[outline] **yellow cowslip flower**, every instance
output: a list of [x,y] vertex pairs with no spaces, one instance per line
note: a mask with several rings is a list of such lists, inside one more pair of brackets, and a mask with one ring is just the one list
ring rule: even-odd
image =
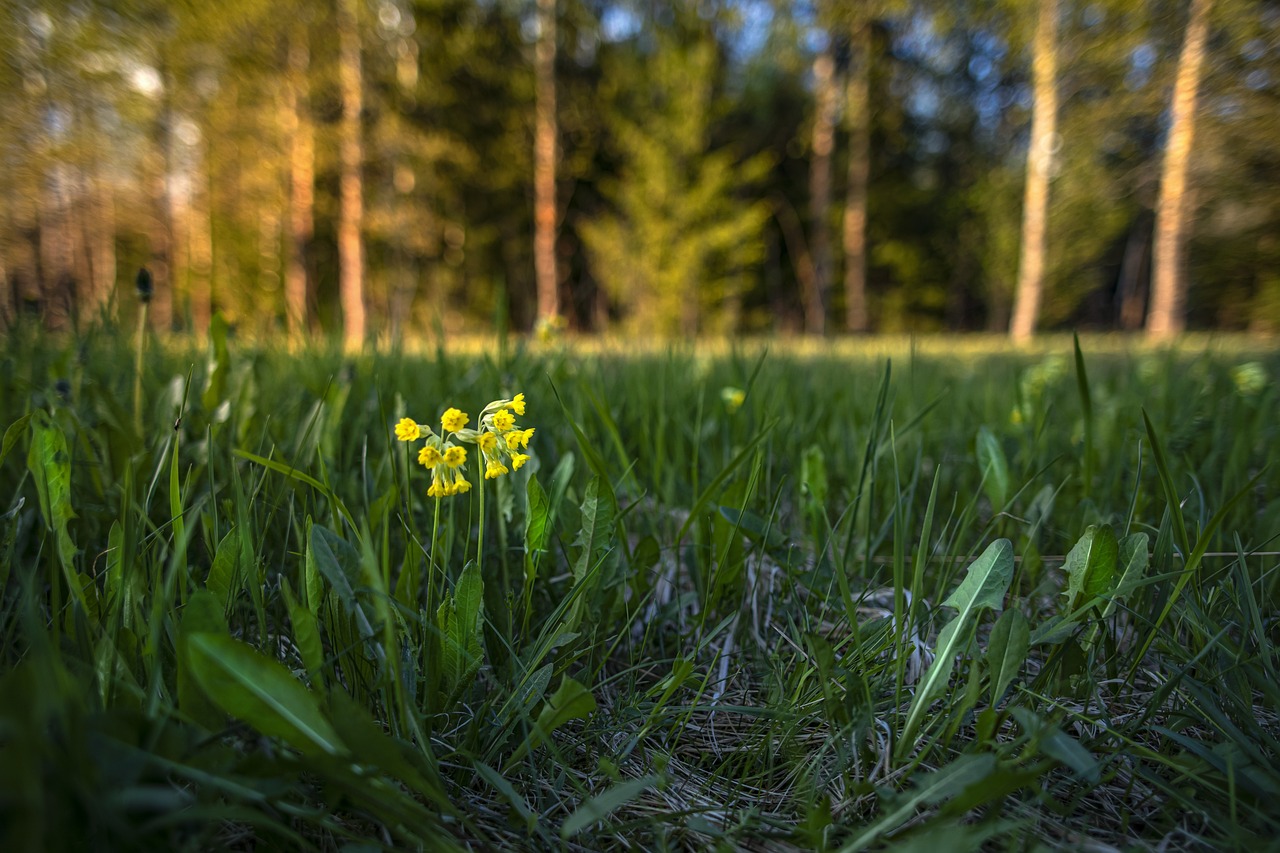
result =
[[466,449],[456,445],[451,445],[444,450],[443,459],[444,463],[454,470],[463,465],[466,460]]
[[508,406],[514,411],[516,415],[524,416],[526,409],[526,404],[523,393],[517,393]]
[[437,448],[430,444],[428,444],[421,449],[418,456],[418,462],[429,469],[433,469],[443,461],[443,456]]
[[421,437],[421,429],[415,421],[407,417],[402,419],[395,425],[395,434],[397,439],[401,441],[414,441]]
[[530,457],[526,454],[517,453],[513,453],[511,457],[513,470],[517,471],[527,462]]
[[511,412],[504,408],[495,413],[492,418],[492,424],[495,430],[501,433],[507,432],[515,426],[514,417]]
[[729,414],[735,413],[744,403],[746,394],[744,390],[735,387],[727,386],[721,389],[720,395],[723,403]]
[[444,430],[448,432],[455,432],[464,428],[469,420],[469,416],[463,412],[456,408],[449,408],[444,413],[441,419],[441,423]]
[[433,481],[429,487],[427,493],[429,497],[438,498],[445,496],[447,493],[442,483],[438,481]]
[[479,434],[476,438],[475,442],[482,452],[487,454],[493,451],[497,446],[497,436],[492,432],[487,431]]
[[499,461],[491,459],[487,462],[485,477],[487,479],[494,479],[502,475],[509,473],[509,469]]
[[452,487],[452,494],[463,494],[470,490],[471,486],[467,480],[458,475]]

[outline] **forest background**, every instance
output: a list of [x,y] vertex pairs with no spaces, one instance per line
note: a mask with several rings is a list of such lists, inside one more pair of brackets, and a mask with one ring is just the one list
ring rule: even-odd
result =
[[1263,0],[939,0],[619,2],[608,0],[225,0],[216,4],[162,0],[2,0],[0,17],[0,321],[36,314],[54,328],[106,311],[127,321],[138,308],[130,292],[143,266],[156,284],[149,320],[157,329],[206,333],[216,311],[248,334],[342,334],[349,344],[500,327],[668,335],[991,330],[1025,338],[1039,328],[1144,329],[1160,337],[1189,328],[1280,330],[1280,3]]

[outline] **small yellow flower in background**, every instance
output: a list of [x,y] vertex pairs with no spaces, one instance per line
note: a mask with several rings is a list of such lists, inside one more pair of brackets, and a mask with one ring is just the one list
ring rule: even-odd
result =
[[438,449],[432,445],[428,444],[421,449],[418,456],[418,462],[429,469],[435,468],[443,459],[442,455]]
[[456,432],[464,428],[469,420],[469,416],[463,412],[456,408],[449,408],[444,413],[441,419],[441,423],[444,430],[448,432]]
[[523,393],[517,393],[510,403],[510,408],[514,411],[516,415],[524,416],[526,408],[526,405]]
[[509,469],[499,461],[491,460],[487,462],[485,477],[487,479],[494,479],[504,474],[509,473]]
[[721,389],[720,395],[723,403],[729,414],[732,414],[739,410],[745,401],[745,391],[735,387],[727,386]]
[[395,425],[395,434],[397,439],[401,441],[413,441],[419,439],[422,433],[418,424],[413,420],[407,417],[402,419]]
[[1238,393],[1243,396],[1254,396],[1262,392],[1268,384],[1268,375],[1265,367],[1260,362],[1248,362],[1236,366],[1231,371],[1231,376]]
[[492,421],[494,428],[499,432],[506,432],[512,429],[514,425],[514,417],[511,412],[504,408],[495,413]]
[[530,457],[526,454],[517,453],[513,453],[511,457],[513,470],[517,471],[527,462]]

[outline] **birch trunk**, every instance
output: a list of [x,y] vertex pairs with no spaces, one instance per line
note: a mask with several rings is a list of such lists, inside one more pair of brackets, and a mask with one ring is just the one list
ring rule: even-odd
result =
[[285,90],[285,120],[289,151],[288,235],[285,256],[285,295],[286,321],[290,336],[296,340],[303,338],[308,330],[308,288],[306,264],[306,252],[314,231],[314,135],[309,113],[309,41],[305,24],[299,24],[291,37],[288,48],[288,67]]
[[557,209],[556,192],[557,148],[555,59],[556,55],[556,0],[538,0],[537,6],[539,27],[535,53],[536,90],[534,187],[535,193],[535,268],[537,295],[537,315],[540,320],[547,320],[560,314],[556,252]]
[[836,111],[835,70],[832,39],[828,38],[825,45],[815,58],[813,67],[815,110],[812,140],[812,159],[810,165],[810,205],[811,237],[809,243],[814,273],[811,284],[811,291],[805,301],[806,331],[811,334],[821,335],[825,333],[825,320],[827,297],[831,275],[831,243],[827,217],[830,205],[832,160]]
[[344,327],[344,342],[348,349],[360,349],[364,344],[366,333],[364,286],[363,206],[361,116],[363,105],[360,37],[358,27],[358,0],[338,0],[337,24],[340,47],[340,85],[342,96],[342,115],[340,129],[340,157],[341,161],[340,200],[341,206],[338,240],[340,275],[339,285]]
[[849,133],[848,170],[843,230],[844,284],[847,331],[856,333],[867,332],[869,323],[866,301],[867,245],[867,212],[870,163],[870,95],[871,33],[870,22],[863,17],[852,28],[852,55],[846,87],[846,121]]

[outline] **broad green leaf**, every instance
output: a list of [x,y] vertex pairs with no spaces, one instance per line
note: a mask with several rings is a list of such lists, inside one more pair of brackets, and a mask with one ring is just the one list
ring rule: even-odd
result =
[[525,532],[525,548],[528,553],[546,550],[550,535],[549,521],[550,507],[547,495],[535,476],[529,478],[526,489],[528,510]]
[[886,833],[892,832],[914,817],[921,806],[938,805],[958,795],[963,791],[989,778],[998,769],[995,757],[989,753],[963,755],[950,764],[930,773],[919,773],[914,789],[900,798],[896,798],[884,815],[840,848],[841,853],[855,853],[870,846]]
[[565,676],[557,690],[545,704],[536,721],[533,730],[508,761],[503,772],[509,772],[516,762],[548,740],[554,731],[571,720],[585,718],[596,710],[597,705],[593,695],[587,688],[572,678]]
[[206,412],[213,412],[226,397],[227,380],[230,369],[230,359],[227,343],[228,324],[221,312],[216,312],[209,322],[209,358],[205,385],[201,398],[202,406]]
[[581,507],[581,527],[574,544],[580,548],[579,557],[574,561],[573,572],[575,582],[581,583],[585,579],[600,553],[607,545],[611,534],[616,513],[616,501],[610,488],[600,477],[595,476],[587,487]]
[[619,783],[579,806],[565,821],[561,828],[561,837],[566,840],[605,818],[614,811],[632,801],[657,785],[660,781],[658,776],[648,776]]
[[[354,547],[336,534],[321,525],[313,524],[310,532],[307,558],[309,562],[308,573],[312,566],[328,581],[348,614],[354,618],[361,639],[370,639],[375,633],[364,609],[356,596],[355,587],[359,582],[362,572],[360,555]],[[309,602],[311,609],[315,611],[316,605]]]
[[1106,605],[1102,618],[1105,619],[1112,614],[1122,599],[1126,597],[1136,588],[1141,585],[1150,561],[1149,544],[1149,536],[1144,531],[1127,536],[1119,542],[1118,550],[1119,554],[1120,578],[1113,591],[1113,597]]
[[967,638],[980,609],[1002,610],[1004,596],[1011,581],[1014,567],[1012,543],[1005,538],[992,543],[970,566],[963,581],[942,605],[957,609],[957,616],[941,630],[935,648],[935,658],[918,686],[897,745],[897,755],[902,756],[909,752],[927,708],[943,690],[951,673],[962,638]]
[[1057,726],[1044,720],[1028,707],[1012,707],[1010,711],[1021,727],[1035,739],[1041,752],[1072,770],[1078,776],[1091,784],[1097,784],[1100,779],[1100,766],[1096,758],[1075,739],[1067,735]]
[[990,672],[991,700],[993,706],[999,702],[1009,685],[1020,671],[1026,659],[1030,638],[1029,622],[1019,608],[1014,607],[1005,611],[993,627],[988,640],[986,657]]
[[1067,555],[1063,570],[1068,574],[1067,602],[1066,613],[1070,614],[1096,597],[1105,595],[1111,591],[1115,578],[1119,552],[1117,539],[1111,526],[1105,525],[1090,525],[1084,534]]
[[827,468],[824,451],[820,445],[812,444],[804,451],[801,461],[801,485],[807,508],[814,509],[825,508],[828,490]]
[[341,755],[346,751],[332,725],[323,713],[316,699],[282,664],[263,655],[247,645],[222,634],[197,633],[187,639],[187,656],[192,675],[206,695],[227,713],[249,724],[262,733],[279,738],[305,754]]
[[554,664],[548,663],[531,673],[513,695],[514,705],[522,715],[531,713],[534,706],[542,700],[554,672]]
[[28,467],[36,484],[42,516],[47,529],[54,533],[57,555],[69,588],[82,607],[87,608],[82,583],[74,567],[73,561],[77,551],[68,529],[69,522],[76,517],[71,504],[71,460],[63,430],[42,410],[36,410],[29,420],[32,438],[28,454]]
[[975,609],[984,607],[999,611],[1003,608],[1004,596],[1012,579],[1014,567],[1012,543],[1007,539],[999,539],[992,543],[970,566],[961,584],[943,601],[943,605],[957,609],[962,617]]
[[223,538],[217,547],[214,558],[204,586],[223,603],[224,608],[229,608],[233,592],[238,586],[240,572],[241,540],[238,528],[233,527]]
[[21,439],[27,430],[31,416],[27,414],[19,418],[6,428],[0,448],[0,464],[3,464],[4,460]]
[[976,442],[976,450],[977,458],[982,475],[982,484],[995,512],[1004,508],[1008,499],[1010,487],[1010,477],[1008,464],[999,440],[987,426],[983,425],[979,430]]
[[430,771],[414,765],[406,754],[403,744],[387,733],[374,719],[367,708],[353,699],[342,688],[336,688],[328,694],[329,717],[341,740],[361,763],[373,764],[405,784],[414,791],[431,801],[431,806],[454,812],[438,782],[429,776]]
[[226,635],[228,630],[223,601],[207,590],[197,590],[183,607],[177,642],[178,659],[177,678],[178,706],[182,712],[206,728],[216,731],[222,727],[225,717],[210,704],[210,699],[198,686],[189,663],[189,638],[199,634],[213,634]]
[[445,598],[437,612],[437,623],[443,639],[442,660],[441,666],[446,694],[455,695],[478,670],[482,661],[481,636],[481,616],[483,609],[483,583],[479,567],[473,560],[465,567],[452,595]]
[[585,718],[596,710],[597,704],[591,691],[574,679],[566,676],[557,690],[548,701],[539,715],[536,725],[542,732],[548,736],[561,726],[571,720]]
[[309,676],[314,684],[317,675],[323,667],[325,659],[317,616],[298,601],[287,579],[282,578],[280,588],[284,598],[292,629],[292,638],[299,651]]
[[730,506],[720,505],[718,509],[722,517],[742,533],[769,549],[777,549],[786,545],[786,536],[779,530],[777,525],[749,511]]

